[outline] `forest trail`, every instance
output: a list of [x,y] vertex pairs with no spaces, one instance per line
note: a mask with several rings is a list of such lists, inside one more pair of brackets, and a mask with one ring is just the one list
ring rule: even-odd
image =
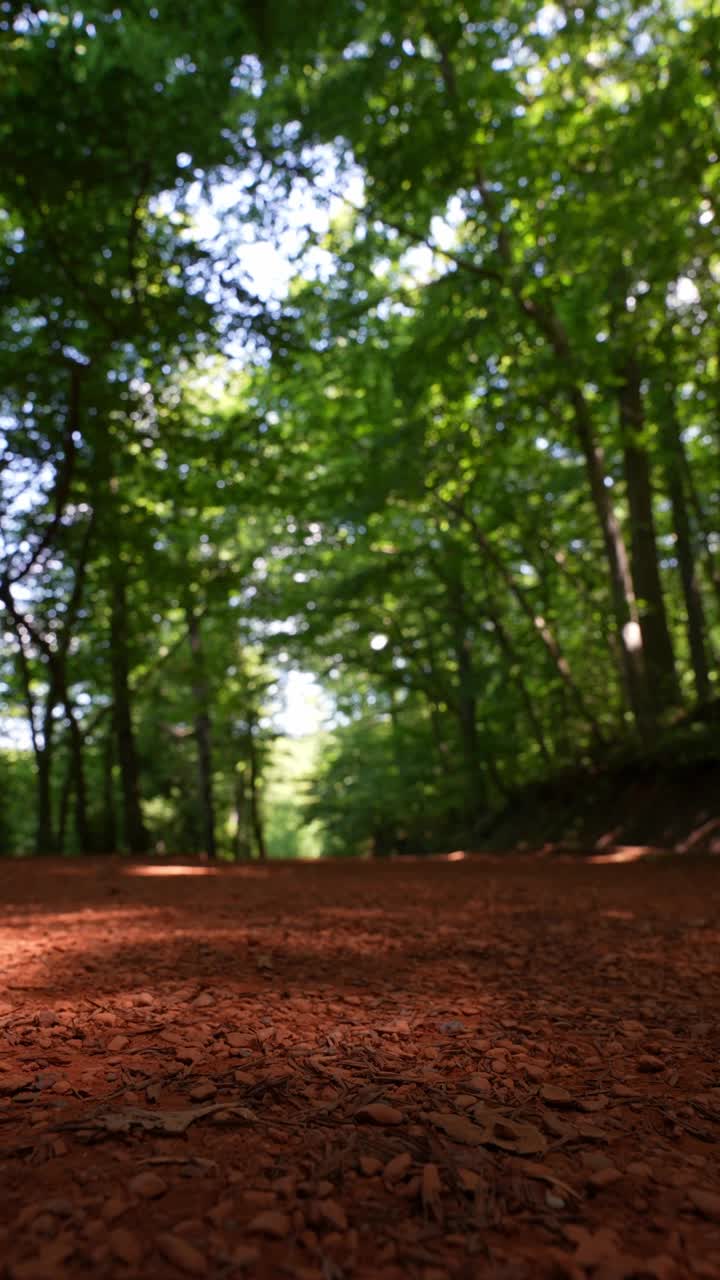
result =
[[316,1280],[550,1280],[675,1280],[720,1277],[720,1081],[718,1074],[720,879],[712,862],[592,866],[566,860],[476,858],[453,862],[290,864],[221,869],[98,859],[2,863],[0,1126],[0,1256],[4,1280],[206,1277]]

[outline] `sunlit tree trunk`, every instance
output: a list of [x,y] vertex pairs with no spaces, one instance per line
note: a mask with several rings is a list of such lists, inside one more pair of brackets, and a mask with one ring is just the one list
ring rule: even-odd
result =
[[680,694],[661,581],[653,507],[652,481],[649,456],[642,439],[644,420],[640,367],[632,354],[625,361],[620,371],[619,412],[629,513],[630,537],[634,591],[637,602],[650,701],[654,714],[679,703]]

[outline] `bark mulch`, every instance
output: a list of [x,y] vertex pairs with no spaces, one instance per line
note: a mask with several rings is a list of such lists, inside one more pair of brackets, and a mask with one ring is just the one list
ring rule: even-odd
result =
[[223,1280],[446,1280],[450,1277],[501,1280],[673,1280],[720,1277],[720,1074],[718,1068],[720,875],[713,863],[596,865],[532,858],[215,868],[137,864],[115,858],[0,863],[0,1044],[0,1275],[9,1280],[217,1277]]

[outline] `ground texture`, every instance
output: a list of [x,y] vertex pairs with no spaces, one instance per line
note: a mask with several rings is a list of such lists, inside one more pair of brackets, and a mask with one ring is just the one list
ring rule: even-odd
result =
[[1,864],[0,1263],[8,1280],[203,1277],[318,1280],[445,1280],[449,1277],[503,1280],[666,1280],[720,1277],[719,871],[707,862],[595,865],[528,858],[232,869],[138,866],[117,859]]

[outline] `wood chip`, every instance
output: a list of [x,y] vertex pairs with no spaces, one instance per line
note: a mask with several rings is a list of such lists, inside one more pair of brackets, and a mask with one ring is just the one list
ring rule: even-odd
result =
[[165,1258],[185,1274],[193,1276],[206,1276],[208,1268],[208,1264],[204,1255],[193,1245],[179,1236],[169,1232],[158,1235],[156,1239],[156,1244],[159,1251]]
[[130,1193],[143,1199],[152,1199],[159,1198],[167,1192],[169,1186],[159,1175],[151,1171],[146,1171],[135,1175],[128,1184]]
[[361,1107],[355,1114],[356,1119],[379,1125],[386,1125],[391,1126],[402,1124],[405,1119],[404,1113],[386,1103],[378,1102]]
[[259,1214],[249,1223],[248,1230],[254,1233],[262,1234],[274,1239],[283,1239],[288,1235],[291,1227],[291,1220],[288,1214],[275,1210],[267,1210]]

